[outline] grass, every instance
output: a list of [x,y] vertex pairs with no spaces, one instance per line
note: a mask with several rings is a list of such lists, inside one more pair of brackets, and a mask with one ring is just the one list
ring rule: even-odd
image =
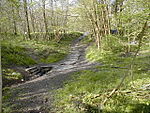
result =
[[[149,84],[150,78],[150,72],[149,68],[150,64],[150,52],[146,52],[150,46],[145,44],[141,49],[143,52],[136,58],[135,63],[133,66],[133,76],[130,76],[130,72],[129,68],[132,60],[132,55],[127,57],[121,56],[119,55],[123,52],[118,52],[122,49],[117,50],[117,46],[112,52],[112,50],[107,48],[102,51],[97,50],[94,46],[90,47],[87,51],[87,57],[89,60],[103,62],[104,65],[95,67],[94,69],[90,70],[86,70],[74,73],[73,76],[72,74],[73,78],[72,80],[65,83],[64,87],[56,91],[56,99],[55,103],[56,107],[56,112],[61,113],[117,113],[149,113],[150,109],[150,99],[149,90],[145,86]],[[124,75],[128,75],[121,87],[112,97],[108,99],[107,103],[103,106],[102,104],[105,99],[111,92],[121,81]]]
[[[87,70],[89,71],[84,71],[77,74],[78,73],[75,74],[76,78],[72,81],[66,84],[64,88],[59,90],[57,93],[58,93],[57,98],[58,101],[56,101],[57,105],[57,110],[64,113],[99,113],[99,109],[101,109],[101,105],[100,105],[107,95],[111,92],[113,88],[115,88],[120,81],[126,71],[110,69],[108,70],[99,68],[102,70],[98,72]],[[103,113],[125,113],[123,112],[132,113],[140,113],[145,112],[143,113],[148,113],[150,108],[150,101],[146,99],[149,98],[149,91],[140,89],[144,84],[148,84],[150,80],[149,75],[147,74],[138,74],[137,73],[136,78],[134,81],[135,85],[132,89],[133,86],[131,82],[129,82],[129,79],[126,80],[123,87],[119,90],[119,92],[114,95],[108,102],[103,109]],[[141,108],[138,108],[138,104],[140,106],[141,104]],[[147,109],[142,109],[145,107]],[[141,91],[140,93],[138,92]]]

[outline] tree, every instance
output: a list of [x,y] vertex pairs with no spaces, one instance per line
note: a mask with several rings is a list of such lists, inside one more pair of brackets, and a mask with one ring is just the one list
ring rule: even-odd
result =
[[46,31],[45,37],[47,37],[48,29],[47,21],[46,16],[46,10],[45,1],[47,0],[42,0],[42,8],[44,21],[45,29],[45,33]]
[[30,28],[28,15],[28,11],[27,0],[24,0],[24,7],[25,15],[27,26],[27,30],[28,38],[31,40]]
[[15,12],[13,4],[12,3],[12,8],[13,18],[14,30],[14,34],[17,35],[17,28],[15,16]]
[[34,34],[35,32],[35,18],[32,6],[33,1],[31,0],[30,0],[29,13],[30,13],[31,23]]
[[1,16],[2,14],[1,19],[1,29],[2,27],[1,32],[5,33],[3,32],[7,33],[10,32],[8,33],[12,33],[16,35],[18,31],[17,28],[18,30],[17,26],[19,25],[16,25],[20,22],[19,17],[19,13],[18,13],[20,5],[18,1],[16,0],[10,1],[6,1],[2,0],[1,3]]
[[0,46],[0,113],[2,112],[2,76],[1,63],[1,44]]
[[99,1],[95,0],[85,1],[87,0],[83,0],[81,1],[80,2],[80,3],[83,8],[84,9],[82,9],[84,13],[85,13],[87,18],[91,24],[91,28],[93,32],[93,36],[95,37],[95,41],[98,48],[102,50],[103,37],[104,39],[106,35],[110,34],[110,30],[109,15],[108,2],[107,4],[106,0]]
[[138,41],[138,38],[137,37],[139,33],[142,28],[142,26],[145,21],[149,15],[150,8],[149,8],[150,6],[150,2],[149,4],[148,0],[142,1],[144,0],[138,0],[138,2],[133,0],[129,0],[127,1],[121,0],[121,4],[120,8],[121,10],[120,12],[119,10],[115,16],[115,20],[117,20],[117,24],[119,31],[121,31],[120,35],[126,39],[128,44],[127,44],[125,48],[125,52],[129,52],[131,51],[131,47],[129,43],[133,41]]

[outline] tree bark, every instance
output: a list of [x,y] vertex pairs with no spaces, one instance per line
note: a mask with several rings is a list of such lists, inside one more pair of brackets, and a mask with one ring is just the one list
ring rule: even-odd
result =
[[42,7],[43,11],[43,16],[45,28],[45,33],[46,31],[45,37],[47,37],[48,29],[47,21],[46,16],[46,11],[45,4],[45,0],[42,0],[42,5],[43,9]]
[[28,37],[31,41],[30,28],[29,24],[28,11],[27,4],[27,0],[24,0],[24,8],[26,20],[27,26],[27,31]]
[[[34,21],[35,18],[33,12],[33,10],[30,5],[29,10],[31,21],[32,28],[34,33],[35,33],[35,19]],[[34,1],[30,0],[30,4],[31,3]]]
[[14,35],[17,35],[17,27],[15,17],[15,11],[13,6],[12,4],[12,9],[13,19],[14,31]]
[[53,17],[54,19],[54,5],[53,7],[54,3],[53,0],[50,0],[50,4],[51,12],[51,26],[55,25],[54,24]]
[[2,75],[1,62],[1,45],[0,47],[0,113],[2,113]]
[[69,6],[69,0],[67,0],[66,3],[66,9],[64,19],[63,23],[63,27],[65,27],[67,24],[68,18],[67,14],[68,16]]

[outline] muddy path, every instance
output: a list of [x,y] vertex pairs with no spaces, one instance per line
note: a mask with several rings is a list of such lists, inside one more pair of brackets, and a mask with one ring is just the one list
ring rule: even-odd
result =
[[[34,76],[31,80],[27,81],[24,83],[18,85],[12,86],[12,94],[12,98],[8,101],[10,102],[9,105],[14,105],[13,109],[15,110],[14,113],[53,113],[52,110],[52,105],[54,92],[52,91],[62,87],[64,82],[67,80],[68,80],[72,77],[70,77],[71,73],[86,69],[89,69],[93,67],[100,64],[94,62],[90,62],[85,59],[85,52],[88,46],[87,44],[82,44],[80,41],[87,35],[83,35],[74,41],[71,47],[71,50],[69,55],[63,60],[59,62],[51,64],[43,65],[39,65],[25,69],[29,72],[28,73],[35,75]],[[47,110],[48,108],[48,112]]]

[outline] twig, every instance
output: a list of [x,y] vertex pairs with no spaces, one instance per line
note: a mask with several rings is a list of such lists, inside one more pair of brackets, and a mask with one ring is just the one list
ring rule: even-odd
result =
[[115,88],[113,90],[107,97],[107,99],[106,97],[102,104],[103,105],[105,105],[108,99],[112,97],[115,92],[120,88],[128,74],[125,74],[122,79],[119,85]]

